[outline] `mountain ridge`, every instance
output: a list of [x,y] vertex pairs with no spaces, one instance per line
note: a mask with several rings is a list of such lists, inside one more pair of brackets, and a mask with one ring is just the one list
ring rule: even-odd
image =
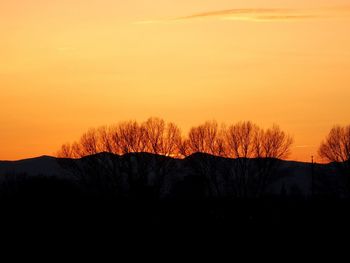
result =
[[[155,174],[155,170],[159,170],[164,169],[164,163],[169,166],[162,176],[165,184],[164,189],[170,189],[174,183],[185,179],[191,176],[198,171],[198,163],[203,161],[212,166],[210,171],[214,174],[226,167],[235,166],[240,159],[225,158],[203,153],[195,153],[183,159],[145,153],[130,153],[122,155],[118,155],[110,153],[101,153],[77,159],[61,158],[46,155],[32,158],[15,161],[0,161],[0,175],[16,175],[25,174],[31,176],[53,176],[58,177],[65,176],[69,179],[71,175],[67,172],[67,163],[76,165],[81,167],[83,163],[93,162],[98,159],[103,164],[108,165],[112,163],[120,165],[125,163],[129,166],[127,173],[145,173],[147,178],[146,181],[151,184],[156,184]],[[276,167],[276,178],[270,187],[272,192],[278,194],[283,188],[287,188],[287,192],[299,191],[304,195],[310,195],[313,182],[313,173],[331,175],[337,173],[332,163],[328,164],[315,164],[303,162],[275,159],[270,160],[277,163]],[[215,178],[218,189],[224,189],[226,186],[222,175],[214,175],[218,178]],[[257,159],[246,159],[251,165],[256,166],[259,160]],[[124,184],[126,184],[126,179],[124,178]],[[124,172],[118,172],[122,175]],[[61,164],[66,163],[66,165]]]

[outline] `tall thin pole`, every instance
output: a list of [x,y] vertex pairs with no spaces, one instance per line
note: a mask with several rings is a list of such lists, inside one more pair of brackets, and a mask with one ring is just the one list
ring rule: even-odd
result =
[[311,195],[313,199],[314,195],[314,156],[311,156],[311,166],[312,164],[311,171],[311,181],[312,179],[311,186]]

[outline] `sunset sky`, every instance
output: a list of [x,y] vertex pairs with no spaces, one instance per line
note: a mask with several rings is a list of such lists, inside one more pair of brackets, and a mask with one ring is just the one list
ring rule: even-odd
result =
[[312,155],[317,155],[317,147],[334,124],[350,124],[350,0],[141,0],[13,0],[0,2],[0,160],[11,160],[44,155],[53,155],[63,143],[74,141],[89,128],[131,119],[142,121],[151,116],[157,116],[176,123],[186,132],[190,127],[212,119],[228,123],[250,120],[265,128],[275,123],[295,138],[291,159],[309,161]]

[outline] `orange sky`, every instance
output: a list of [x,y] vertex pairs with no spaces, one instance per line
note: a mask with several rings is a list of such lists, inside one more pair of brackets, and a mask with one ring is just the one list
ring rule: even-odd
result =
[[350,0],[314,0],[304,1],[250,0],[175,0],[75,0],[14,0],[0,2],[0,159],[12,160],[47,154],[53,155],[61,144],[75,140],[88,128],[130,119],[143,120],[151,116],[158,116],[177,123],[185,131],[191,126],[212,119],[228,123],[244,120],[251,120],[264,127],[277,123],[295,138],[292,159],[309,161],[311,155],[316,155],[318,145],[334,124],[350,124]]

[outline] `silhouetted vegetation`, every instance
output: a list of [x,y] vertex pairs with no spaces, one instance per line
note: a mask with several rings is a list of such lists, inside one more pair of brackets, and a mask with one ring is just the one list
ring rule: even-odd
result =
[[58,154],[60,158],[54,159],[62,169],[61,174],[50,175],[51,171],[44,175],[14,174],[1,176],[0,185],[0,202],[3,208],[16,209],[39,215],[47,212],[53,217],[63,220],[67,213],[76,220],[83,222],[95,222],[119,230],[123,225],[148,227],[152,225],[167,227],[209,227],[224,229],[237,229],[241,227],[263,227],[267,225],[297,224],[303,227],[315,226],[315,221],[344,223],[350,218],[347,212],[349,197],[344,190],[348,186],[349,148],[349,128],[335,127],[320,148],[320,155],[333,162],[327,165],[290,162],[281,160],[289,155],[293,139],[277,126],[265,130],[250,122],[242,122],[230,125],[220,125],[214,121],[191,128],[187,136],[183,136],[180,130],[176,125],[157,118],[152,118],[140,124],[134,121],[124,122],[114,126],[88,130],[76,143],[63,145]]
[[[231,195],[237,197],[255,197],[264,195],[267,187],[273,181],[274,171],[278,163],[277,159],[288,157],[292,143],[292,138],[276,126],[266,130],[261,129],[256,125],[249,122],[244,122],[232,125],[228,127],[224,125],[219,126],[217,122],[213,121],[191,128],[187,137],[183,137],[179,128],[173,123],[168,123],[158,118],[151,118],[140,124],[134,121],[122,122],[117,125],[90,130],[82,136],[78,142],[63,145],[58,154],[59,157],[70,158],[80,158],[101,153],[107,153],[119,155],[137,153],[148,153],[153,155],[140,154],[125,158],[115,166],[115,160],[101,161],[92,165],[87,163],[86,158],[80,161],[85,163],[79,169],[74,165],[71,170],[84,181],[93,173],[95,180],[100,177],[102,170],[108,186],[116,189],[119,185],[122,172],[127,175],[130,193],[134,187],[145,187],[149,178],[149,173],[153,175],[153,185],[160,199],[165,178],[176,163],[174,157],[183,158],[190,156],[196,153],[203,153],[192,164],[192,169],[206,182],[208,194],[212,197],[219,197]],[[217,159],[213,162],[212,156],[217,156],[236,159],[235,163],[222,162]],[[231,190],[223,189],[223,182],[226,186],[231,185]],[[173,158],[162,158],[157,156],[171,157]],[[93,185],[99,185],[96,181]],[[113,179],[118,181],[112,183]],[[89,167],[89,171],[85,170]]]
[[[104,231],[117,236],[121,231],[150,230],[153,234],[155,230],[164,231],[199,231],[199,233],[208,233],[208,231],[228,231],[249,233],[258,229],[268,232],[298,228],[318,230],[320,226],[324,230],[325,226],[347,225],[350,218],[348,211],[349,203],[348,199],[328,198],[308,198],[304,196],[291,194],[286,195],[282,194],[267,195],[257,198],[244,198],[216,197],[208,196],[208,186],[205,178],[195,174],[185,177],[174,185],[171,196],[164,199],[157,198],[156,191],[150,186],[133,189],[138,192],[128,196],[111,193],[106,193],[104,188],[93,189],[84,187],[71,180],[62,179],[55,177],[19,175],[2,177],[0,203],[3,214],[0,222],[13,226],[13,222],[17,222],[20,228],[26,225],[40,227],[44,226],[59,227],[65,226],[65,230],[86,232],[87,234],[94,230]],[[195,156],[190,158],[199,158]]]
[[333,127],[329,133],[326,139],[322,143],[319,149],[319,155],[326,160],[333,163],[337,168],[339,173],[342,177],[342,182],[338,186],[337,191],[350,198],[350,125],[345,127],[337,126]]

